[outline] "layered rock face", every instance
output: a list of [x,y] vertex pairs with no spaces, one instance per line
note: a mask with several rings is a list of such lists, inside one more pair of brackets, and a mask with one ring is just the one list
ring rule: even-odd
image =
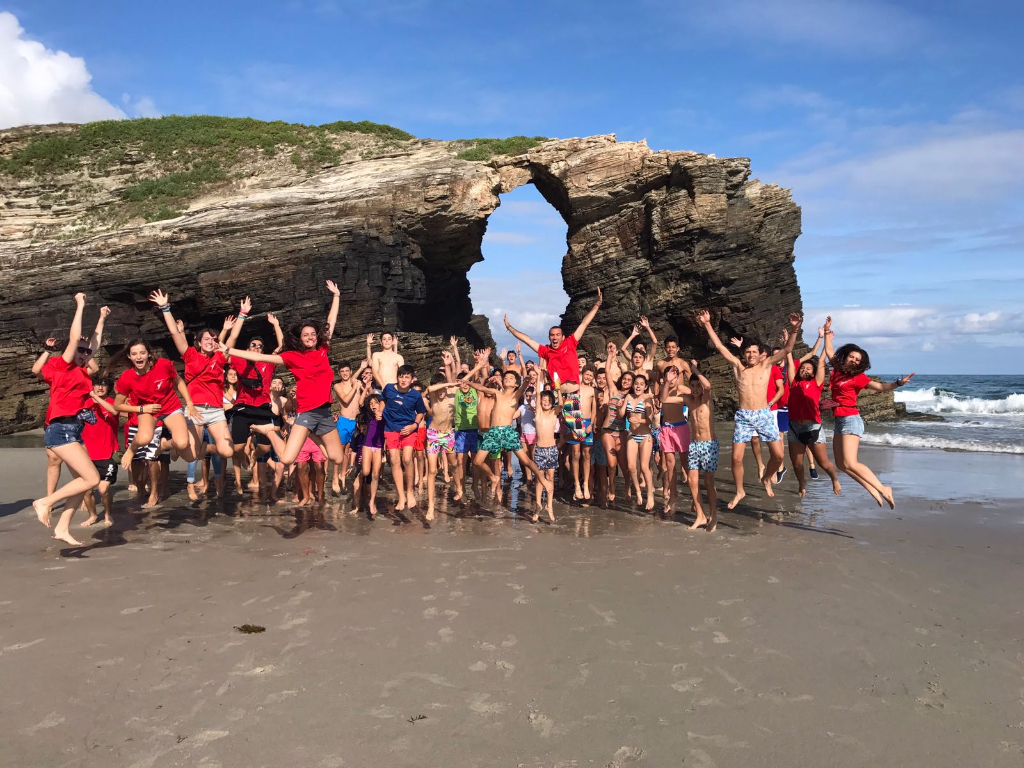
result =
[[[67,332],[76,290],[89,294],[88,327],[102,303],[112,307],[105,343],[108,353],[136,335],[166,341],[162,320],[146,297],[157,286],[170,294],[176,313],[192,328],[218,325],[244,295],[252,296],[255,316],[246,331],[268,336],[264,313],[276,312],[285,325],[307,317],[323,318],[329,300],[323,281],[333,278],[342,289],[342,306],[331,359],[363,359],[366,332],[398,331],[402,352],[427,378],[450,334],[465,339],[463,354],[488,340],[486,326],[473,316],[467,271],[478,260],[488,215],[499,205],[499,194],[532,182],[568,224],[568,251],[562,258],[564,286],[571,299],[562,319],[570,331],[591,306],[600,285],[606,300],[582,345],[595,354],[608,339],[620,342],[641,313],[647,315],[659,336],[678,335],[685,355],[716,358],[693,317],[697,307],[710,307],[721,332],[776,338],[788,312],[801,310],[800,296],[793,265],[793,246],[800,229],[800,213],[786,190],[749,179],[749,162],[684,152],[654,152],[643,143],[617,142],[613,135],[552,141],[515,157],[501,156],[485,162],[457,159],[457,148],[445,142],[416,141],[391,154],[341,163],[307,178],[241,185],[215,198],[201,200],[176,219],[120,228],[84,238],[31,240],[33,216],[50,217],[53,212],[24,204],[16,184],[2,190],[8,213],[17,207],[18,227],[0,229],[0,388],[0,433],[39,426],[46,406],[46,387],[28,372],[43,338]],[[728,408],[733,385],[719,360],[711,366],[723,408]]]

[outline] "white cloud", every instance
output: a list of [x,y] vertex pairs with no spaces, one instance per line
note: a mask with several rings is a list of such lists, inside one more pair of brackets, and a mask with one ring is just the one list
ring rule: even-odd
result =
[[685,4],[686,14],[703,25],[730,35],[782,45],[797,44],[838,52],[862,55],[902,53],[911,50],[928,36],[928,29],[924,20],[895,5],[873,0],[733,0],[729,3]]
[[147,118],[155,118],[163,115],[151,97],[143,97],[133,100],[129,94],[122,94],[122,102],[132,117]]
[[83,122],[105,119],[119,119],[127,117],[125,112],[94,92],[91,85],[91,76],[83,59],[64,52],[50,50],[39,42],[25,37],[25,32],[14,15],[8,12],[0,12],[0,128],[22,125],[62,122]]

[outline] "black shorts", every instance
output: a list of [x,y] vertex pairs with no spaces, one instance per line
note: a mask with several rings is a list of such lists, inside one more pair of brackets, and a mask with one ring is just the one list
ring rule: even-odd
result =
[[116,482],[119,465],[113,458],[105,460],[93,462],[99,474],[101,482],[106,482],[112,485]]
[[272,424],[276,422],[271,406],[255,406],[243,404],[235,406],[232,410],[232,416],[230,428],[232,441],[235,445],[244,444],[251,436],[255,437],[255,445],[269,445],[269,439],[262,435],[252,433],[250,427],[254,424]]

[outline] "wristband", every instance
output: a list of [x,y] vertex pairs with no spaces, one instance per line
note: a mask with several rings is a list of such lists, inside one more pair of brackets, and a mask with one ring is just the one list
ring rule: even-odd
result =
[[238,320],[243,320],[247,319],[249,315],[246,313],[240,312],[238,315]]
[[161,311],[165,313],[169,313],[171,311],[169,303],[162,305],[158,305],[158,307]]

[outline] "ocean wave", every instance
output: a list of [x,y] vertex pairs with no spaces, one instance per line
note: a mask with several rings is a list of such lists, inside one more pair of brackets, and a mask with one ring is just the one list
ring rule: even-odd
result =
[[975,442],[928,436],[919,436],[885,433],[865,433],[862,437],[862,442],[870,444],[923,449],[934,449],[952,451],[980,452],[1024,455],[1024,445],[1003,443]]
[[1024,415],[1024,394],[1017,393],[1011,394],[1001,399],[988,399],[960,396],[934,386],[933,388],[897,391],[894,395],[896,402],[904,403],[909,411],[915,411],[940,414],[944,413],[957,414],[987,414]]

